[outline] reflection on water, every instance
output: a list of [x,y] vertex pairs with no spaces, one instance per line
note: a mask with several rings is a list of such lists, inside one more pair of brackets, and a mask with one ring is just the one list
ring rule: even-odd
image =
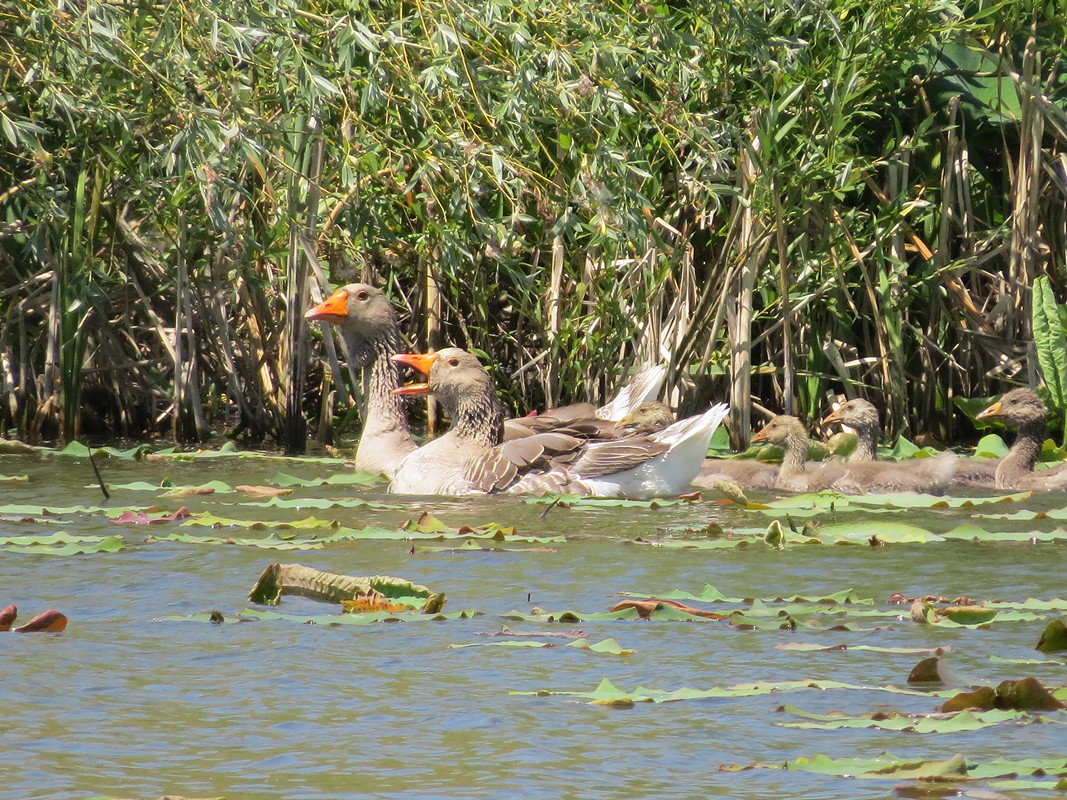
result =
[[[884,750],[920,760],[958,753],[1014,758],[1062,755],[1062,731],[1055,725],[1000,727],[947,737],[867,730],[809,731],[781,727],[784,701],[814,711],[933,710],[935,699],[860,692],[812,693],[601,708],[563,697],[510,696],[507,690],[592,690],[605,676],[621,687],[707,687],[753,680],[832,679],[874,685],[903,682],[916,656],[865,652],[787,652],[774,645],[796,641],[923,647],[953,645],[952,664],[969,681],[988,683],[1032,673],[1056,686],[1063,673],[990,662],[988,656],[1029,657],[1042,623],[1006,622],[985,630],[931,629],[906,621],[869,631],[739,631],[719,623],[613,621],[562,625],[553,630],[581,627],[593,642],[611,636],[635,654],[619,658],[566,647],[450,649],[449,644],[488,641],[478,633],[537,627],[500,618],[511,609],[604,611],[618,600],[614,592],[699,591],[706,582],[735,597],[825,593],[852,587],[882,603],[893,592],[1021,599],[1062,595],[1063,546],[954,543],[876,548],[833,546],[690,551],[634,545],[629,539],[660,536],[659,527],[738,522],[716,505],[658,509],[554,509],[539,521],[541,507],[497,498],[470,501],[414,502],[401,510],[332,509],[312,512],[350,526],[394,525],[426,508],[452,524],[495,521],[518,524],[521,533],[568,537],[554,552],[411,553],[408,541],[355,541],[307,552],[142,541],[149,528],[124,527],[128,547],[120,553],[56,557],[0,552],[0,604],[17,603],[22,621],[52,606],[68,613],[70,625],[64,634],[0,635],[2,729],[6,752],[0,763],[0,798],[156,797],[164,793],[235,798],[500,798],[883,797],[888,785],[777,771],[718,772],[720,765],[817,755],[874,755]],[[482,613],[474,619],[335,627],[264,621],[218,626],[155,619],[216,609],[230,617],[247,606],[246,594],[263,567],[275,560],[295,561],[342,574],[395,574],[448,594],[448,610],[472,609]],[[88,465],[78,459],[0,459],[0,474],[29,474],[30,482],[0,484],[2,504],[68,505],[101,503]],[[191,464],[108,462],[102,466],[108,481],[266,483],[279,464],[229,459]],[[110,506],[158,504],[260,519],[298,519],[306,511],[234,507],[239,495],[160,499],[150,493],[117,490]],[[66,531],[103,536],[117,531],[102,515],[85,515],[66,525],[0,521],[0,536]],[[891,517],[943,530],[971,517],[973,511],[961,509],[901,513]],[[361,495],[395,503],[378,490],[323,487],[297,491],[310,496]],[[299,614],[325,613],[323,605],[287,597],[279,610]],[[328,474],[332,468],[287,464],[283,470],[307,477]],[[1001,523],[1005,529],[1053,529],[1054,522]],[[1060,496],[1029,503],[1063,504]]]

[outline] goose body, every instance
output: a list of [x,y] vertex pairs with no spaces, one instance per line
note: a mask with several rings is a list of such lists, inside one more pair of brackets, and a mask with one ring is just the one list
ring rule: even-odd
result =
[[[847,459],[847,463],[860,463],[876,461],[876,448],[879,426],[877,410],[873,404],[863,398],[854,398],[842,404],[822,420],[824,424],[834,422],[847,426],[855,431],[857,441],[856,448]],[[975,488],[996,488],[995,470],[1000,461],[985,461],[957,457],[955,469],[950,482],[951,486],[965,486]]]
[[753,441],[766,441],[783,446],[785,451],[782,464],[775,482],[775,488],[801,492],[830,490],[848,494],[859,494],[906,491],[911,492],[941,493],[949,483],[955,468],[956,458],[951,452],[929,459],[917,459],[906,463],[884,462],[835,462],[816,465],[805,465],[807,450],[807,431],[796,417],[781,415],[773,418],[753,437]]
[[405,457],[389,488],[395,493],[414,494],[464,495],[499,492],[541,494],[549,492],[571,492],[601,496],[652,497],[676,494],[684,490],[695,475],[713,432],[726,413],[725,405],[715,406],[702,415],[679,421],[651,434],[640,434],[590,441],[560,430],[541,431],[505,442],[502,407],[487,372],[473,355],[457,348],[447,348],[433,354],[404,354],[395,358],[427,374],[427,384],[396,390],[405,394],[433,392],[454,422],[447,433]]
[[[364,370],[363,425],[354,461],[356,470],[393,477],[402,461],[417,448],[409,427],[404,398],[394,393],[402,383],[402,368],[390,358],[401,350],[399,329],[395,311],[382,290],[364,283],[347,284],[306,312],[305,318],[338,325],[351,359]],[[538,417],[507,420],[508,438],[519,438],[536,432],[560,427],[558,417],[563,416],[586,438],[596,438],[613,429],[613,424],[658,395],[666,378],[666,368],[661,365],[646,365],[634,375],[611,401],[599,408],[587,403],[568,406],[548,413],[549,419],[536,422]]]
[[392,477],[403,459],[417,447],[411,433],[407,417],[405,399],[392,391],[401,385],[401,367],[390,359],[400,348],[400,338],[395,311],[382,290],[367,284],[349,284],[306,312],[305,318],[338,325],[351,358],[364,369],[364,387],[362,409],[363,425],[354,461],[356,470]]
[[1033,390],[1020,388],[1009,391],[999,400],[978,414],[978,419],[998,419],[1017,429],[1018,433],[1007,456],[995,467],[995,484],[997,489],[1008,490],[1048,491],[1067,489],[1067,464],[1036,473],[1034,468],[1047,433],[1047,409],[1041,398]]
[[705,488],[714,488],[715,484],[725,481],[735,483],[742,489],[751,490],[768,490],[774,488],[779,468],[778,464],[749,459],[707,458],[703,462],[699,472],[692,482],[694,486]]

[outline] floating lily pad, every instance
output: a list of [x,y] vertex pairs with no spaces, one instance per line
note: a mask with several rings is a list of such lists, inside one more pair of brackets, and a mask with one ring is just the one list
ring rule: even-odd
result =
[[255,538],[204,536],[180,533],[173,533],[168,535],[156,535],[145,538],[146,543],[165,541],[179,542],[191,544],[216,546],[225,545],[281,550],[321,550],[325,546],[322,540],[306,539],[286,540],[278,537],[270,536]]
[[[562,646],[588,650],[601,653],[616,655],[632,655],[634,650],[622,648],[616,640],[610,638],[591,644],[585,637],[567,643]],[[540,648],[551,648],[559,646],[553,642],[525,641],[501,641],[499,642],[481,642],[449,645],[454,649],[460,649],[480,647]]]
[[[867,779],[899,780],[903,779],[924,780],[947,778],[958,780],[988,780],[990,786],[1001,788],[1037,788],[1052,789],[1057,787],[1056,776],[1067,774],[1067,759],[1061,758],[1006,760],[984,760],[968,758],[959,753],[946,761],[920,761],[903,759],[886,753],[872,758],[832,758],[822,755],[809,758],[803,757],[786,762],[774,761],[739,767],[745,769],[753,767],[804,771],[832,776]],[[1052,776],[1048,781],[1018,781],[1019,787],[1008,786],[1009,781],[993,781],[998,778],[1010,778],[1014,783],[1019,775],[1031,775]]]
[[[654,596],[665,599],[684,600],[733,604],[750,604],[758,600],[768,603],[776,602],[873,605],[873,599],[861,597],[854,589],[847,589],[830,594],[811,596],[792,595],[738,598],[726,596],[710,584],[705,584],[699,595],[681,590],[676,590],[663,593],[655,593]],[[654,595],[650,593],[620,592],[621,595],[648,597]]]
[[383,480],[380,476],[365,472],[356,471],[352,472],[334,474],[323,478],[312,478],[306,479],[279,472],[271,478],[271,482],[281,487],[291,487],[295,486],[306,487],[328,485],[369,485],[381,482]]
[[627,707],[639,702],[663,703],[684,700],[743,697],[800,691],[838,689],[887,692],[895,694],[922,695],[926,693],[889,686],[885,687],[869,686],[822,680],[802,680],[775,682],[754,682],[725,687],[715,687],[708,689],[685,688],[669,691],[639,686],[629,692],[624,691],[606,678],[592,692],[543,690],[535,691],[512,691],[508,694],[523,696],[566,696],[586,700],[589,704]]
[[214,493],[231,493],[235,490],[227,483],[216,480],[196,485],[177,485],[168,480],[163,480],[160,484],[155,484],[144,481],[138,481],[122,484],[106,484],[110,490],[147,491],[172,492],[187,493],[207,493],[202,490],[210,490]]
[[525,503],[542,504],[550,504],[565,508],[591,509],[602,508],[642,508],[655,510],[659,508],[680,505],[686,501],[674,499],[637,500],[618,498],[600,498],[584,497],[577,495],[548,495],[540,497],[529,497],[524,499]]
[[923,733],[957,733],[982,729],[1005,724],[1015,724],[1050,723],[1063,724],[1067,721],[1011,710],[995,710],[979,712],[965,711],[937,714],[909,714],[901,712],[884,711],[856,716],[840,714],[817,714],[789,705],[780,707],[779,711],[803,718],[807,721],[780,723],[785,727],[815,730],[831,730],[849,728],[870,728],[893,731]]
[[395,509],[399,509],[403,506],[355,498],[308,498],[304,497],[290,498],[272,497],[265,501],[245,502],[240,505],[247,507],[255,507],[289,509],[302,509],[306,508],[317,509],[346,508]]
[[774,646],[782,650],[800,652],[830,652],[863,651],[898,654],[931,654],[951,649],[950,647],[934,648],[900,647],[886,647],[867,645],[854,645],[846,644],[826,645],[808,642],[792,642]]
[[72,535],[64,532],[40,536],[31,535],[8,537],[0,537],[0,550],[11,553],[36,554],[55,556],[64,556],[94,553],[113,553],[123,549],[126,541],[120,536],[90,536]]

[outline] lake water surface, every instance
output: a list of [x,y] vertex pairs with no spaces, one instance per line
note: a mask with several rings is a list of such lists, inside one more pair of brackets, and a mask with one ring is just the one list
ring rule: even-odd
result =
[[[791,642],[922,648],[950,646],[949,662],[966,686],[1034,675],[1052,688],[1067,684],[1063,664],[1019,665],[989,658],[1055,660],[1032,649],[1053,610],[1032,620],[994,621],[981,629],[918,624],[886,601],[892,593],[1016,601],[1065,597],[1063,542],[789,545],[697,550],[652,546],[635,538],[670,542],[694,536],[685,527],[766,528],[770,516],[709,502],[667,507],[552,507],[507,497],[470,500],[397,499],[378,486],[295,488],[293,498],[357,497],[403,507],[310,509],[255,506],[238,493],[166,499],[153,492],[118,488],[104,503],[86,458],[0,456],[0,475],[26,475],[27,481],[0,482],[0,506],[101,506],[108,510],[44,517],[15,508],[0,519],[0,540],[58,532],[83,537],[124,536],[121,551],[70,555],[30,554],[0,547],[0,605],[17,604],[20,622],[53,607],[71,620],[64,633],[0,634],[3,757],[0,761],[0,799],[117,797],[338,798],[870,798],[891,796],[898,781],[860,780],[773,768],[723,772],[723,767],[816,756],[873,757],[885,751],[912,760],[1067,757],[1063,711],[1052,724],[1009,724],[952,734],[870,729],[823,730],[786,727],[803,719],[777,710],[784,703],[814,713],[933,712],[942,698],[876,691],[889,684],[901,687],[921,654],[868,651],[795,651],[777,647]],[[471,618],[332,626],[279,619],[220,625],[172,619],[213,610],[237,620],[257,575],[274,560],[350,575],[397,575],[448,595],[446,612],[477,611]],[[681,589],[698,595],[706,583],[736,598],[819,597],[851,587],[884,616],[798,616],[798,629],[745,629],[724,621],[621,620],[539,623],[506,618],[511,611],[605,612],[627,591],[653,597]],[[514,550],[437,551],[464,541],[352,540],[317,550],[280,551],[240,544],[143,541],[173,532],[252,538],[292,534],[274,523],[314,516],[350,527],[394,527],[426,510],[450,525],[508,523],[524,535],[566,537],[543,546],[514,542]],[[269,484],[278,471],[312,479],[344,471],[340,464],[236,458],[144,462],[112,458],[99,461],[107,482]],[[753,681],[841,681],[875,688],[812,690],[612,707],[569,696],[510,694],[543,690],[590,692],[606,677],[623,690],[725,687]],[[990,530],[1052,531],[1067,523],[1053,519],[989,520],[976,515],[1064,507],[1063,495],[957,509],[834,512],[835,522],[905,522],[941,532],[970,521]],[[114,525],[122,506],[153,506],[268,521],[264,529]],[[527,638],[557,646],[521,649],[490,644],[518,638],[484,636],[505,629],[528,632],[583,631],[591,643],[613,637],[631,656],[566,647],[567,637]],[[275,610],[302,617],[336,613],[332,606],[287,596]],[[693,604],[714,611],[749,609],[751,604]]]

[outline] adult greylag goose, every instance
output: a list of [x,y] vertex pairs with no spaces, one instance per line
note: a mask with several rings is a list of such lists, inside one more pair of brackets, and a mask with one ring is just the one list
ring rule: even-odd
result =
[[782,464],[775,481],[775,488],[801,492],[830,490],[848,494],[858,494],[907,491],[912,492],[941,493],[950,482],[955,467],[956,457],[949,452],[929,459],[917,459],[907,462],[836,462],[813,465],[805,465],[808,446],[807,430],[795,416],[780,415],[773,418],[753,436],[752,442],[765,441],[782,446],[784,451]]
[[[856,447],[846,460],[851,463],[875,461],[877,437],[880,428],[877,410],[873,404],[861,398],[854,398],[840,405],[822,420],[823,425],[834,422],[844,424],[856,432]],[[996,488],[995,470],[1000,461],[957,458],[956,467],[950,485],[980,488]]]
[[[364,370],[364,394],[361,412],[364,423],[355,457],[355,469],[392,477],[402,459],[417,448],[408,423],[404,399],[392,392],[402,384],[402,368],[391,360],[391,356],[401,351],[400,336],[395,310],[382,290],[364,283],[345,285],[305,313],[305,318],[337,325],[356,365]],[[563,407],[539,416],[505,421],[507,438],[518,438],[537,432],[562,428],[585,438],[608,436],[615,428],[615,422],[659,394],[666,377],[666,367],[651,364],[638,371],[610,402],[599,408],[585,402]]]
[[997,465],[995,472],[995,482],[998,489],[1042,491],[1057,489],[1067,489],[1067,464],[1038,472],[1033,471],[1047,433],[1047,409],[1042,399],[1033,390],[1021,388],[1012,390],[977,415],[978,419],[1000,420],[1018,431],[1008,455]]
[[412,437],[407,417],[404,398],[392,392],[402,384],[402,368],[391,360],[391,356],[401,350],[399,331],[395,312],[389,300],[381,290],[367,284],[350,284],[338,290],[305,313],[305,318],[338,325],[352,359],[364,370],[364,389],[361,413],[363,425],[355,457],[355,469],[391,477],[403,459],[418,447]]
[[498,492],[542,494],[549,492],[564,492],[600,496],[641,498],[676,495],[686,488],[697,471],[713,432],[728,411],[724,403],[713,407],[703,414],[674,423],[657,432],[591,442],[559,431],[542,432],[504,442],[503,437],[503,410],[492,381],[476,357],[460,348],[447,348],[434,353],[395,355],[394,360],[410,365],[426,375],[427,382],[397,389],[396,394],[407,395],[433,393],[453,421],[448,432],[405,457],[390,486],[392,492],[407,494],[465,495]]

